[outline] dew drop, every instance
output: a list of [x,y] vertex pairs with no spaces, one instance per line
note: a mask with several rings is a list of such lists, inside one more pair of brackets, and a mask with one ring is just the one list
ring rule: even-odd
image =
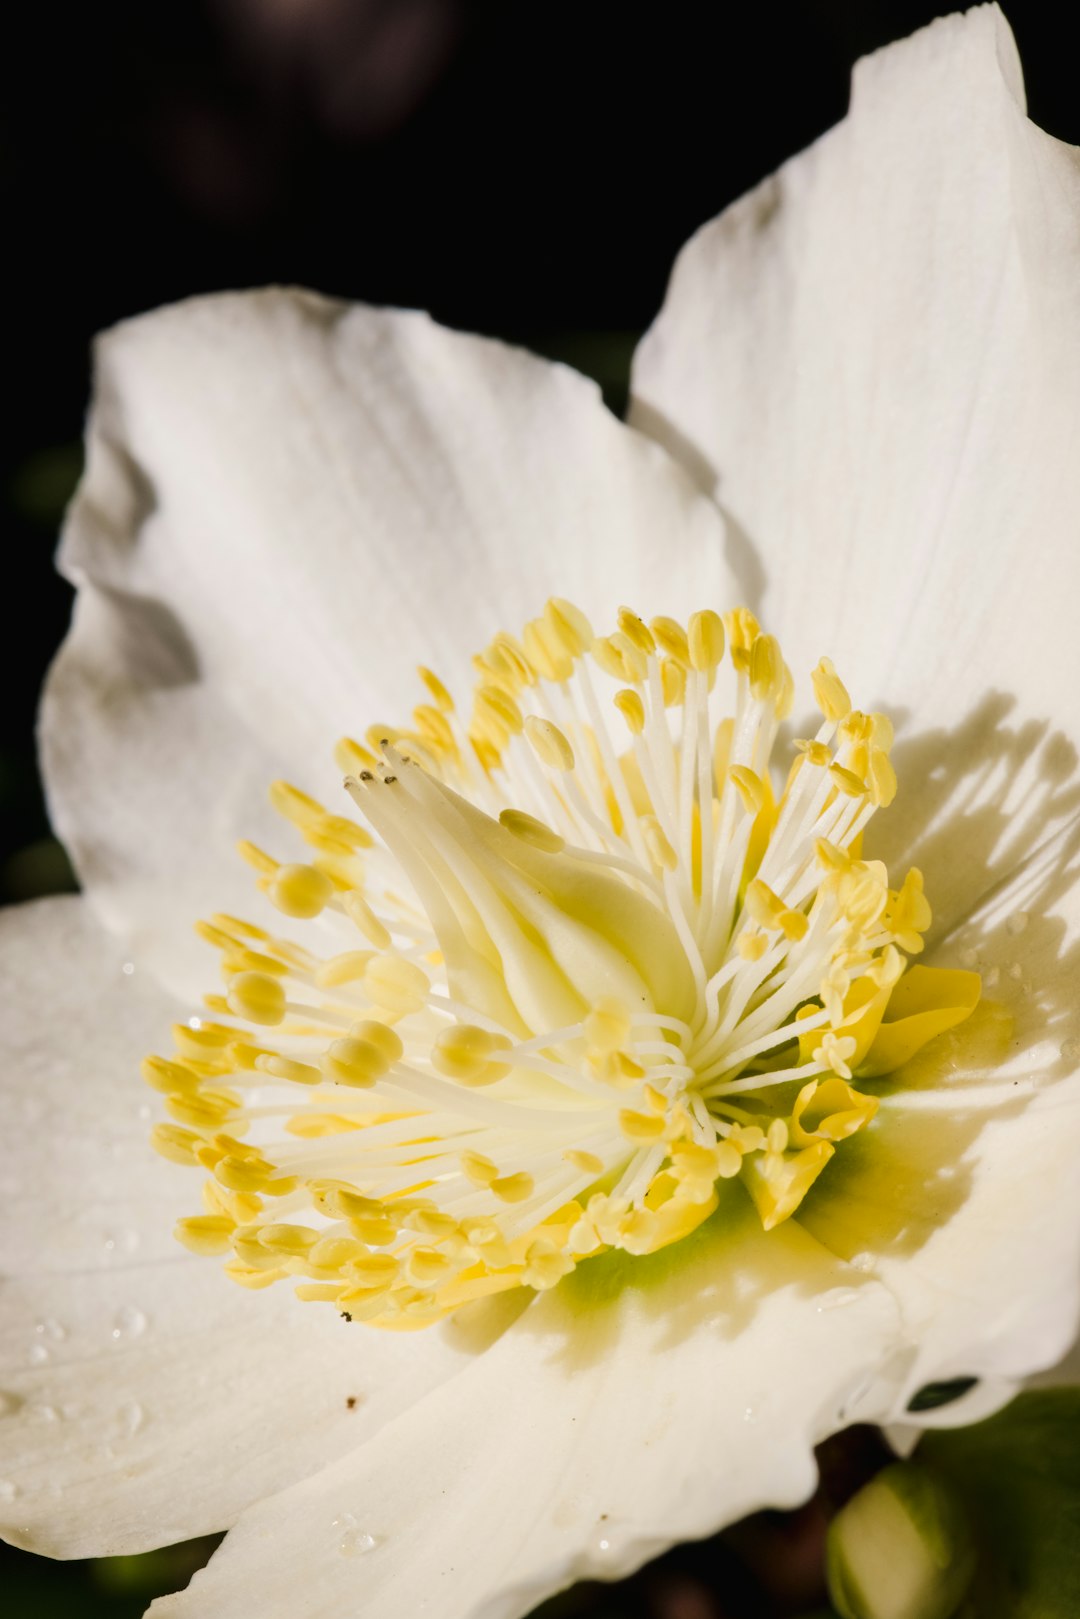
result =
[[837,1309],[848,1307],[858,1301],[861,1295],[859,1289],[842,1287],[831,1290],[820,1301],[816,1307],[817,1313],[823,1313]]
[[126,1228],[115,1232],[106,1233],[103,1239],[103,1248],[106,1254],[112,1257],[130,1254],[137,1250],[139,1242],[138,1233],[132,1229]]
[[1018,936],[1024,932],[1029,922],[1029,914],[1023,911],[1017,911],[1008,918],[1006,924],[1006,931],[1012,936]]
[[42,1342],[36,1342],[30,1349],[28,1357],[31,1366],[39,1366],[44,1364],[50,1359],[50,1352],[46,1344]]
[[5,1479],[0,1479],[0,1502],[8,1503],[13,1501],[18,1497],[19,1489],[17,1485],[12,1481]]
[[742,1415],[742,1420],[746,1423],[755,1423],[758,1419],[758,1412],[756,1407],[752,1405],[747,1405],[744,1409]]
[[1000,969],[996,966],[992,966],[983,973],[983,982],[984,988],[992,988],[998,983],[1000,976]]
[[127,1438],[133,1438],[143,1427],[146,1419],[144,1409],[138,1401],[129,1401],[122,1405],[118,1410],[116,1414],[123,1436]]
[[47,1318],[36,1323],[35,1332],[38,1336],[54,1342],[62,1341],[67,1337],[66,1329],[55,1318]]
[[339,1532],[338,1550],[342,1556],[353,1557],[361,1556],[373,1550],[377,1544],[377,1537],[359,1528],[355,1517],[350,1513],[343,1513],[334,1519],[332,1527]]
[[595,1543],[595,1549],[598,1554],[605,1556],[611,1552],[612,1546],[610,1539],[605,1536],[600,1536]]
[[128,977],[132,976],[135,972],[135,964],[131,961],[125,961],[122,965],[121,970],[124,975]]
[[978,960],[978,955],[975,949],[968,947],[959,952],[958,959],[960,966],[965,969],[970,970],[976,967]]
[[1023,968],[1021,964],[1017,962],[1012,962],[1007,969],[1007,975],[1009,979],[1015,982],[1021,981],[1023,976]]
[[134,1305],[127,1305],[120,1310],[115,1318],[111,1334],[114,1341],[127,1340],[139,1337],[145,1330],[148,1324],[148,1319],[145,1313]]
[[1063,1042],[1060,1048],[1060,1056],[1067,1061],[1080,1061],[1080,1037],[1071,1037]]

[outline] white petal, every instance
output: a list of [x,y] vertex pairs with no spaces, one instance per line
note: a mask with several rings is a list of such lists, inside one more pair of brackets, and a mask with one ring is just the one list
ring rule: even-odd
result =
[[244,816],[257,823],[263,810],[255,782],[267,767],[281,768],[336,804],[341,785],[328,753],[337,737],[385,720],[403,722],[423,693],[413,669],[421,661],[449,678],[467,675],[469,658],[500,628],[518,630],[552,592],[572,596],[589,612],[610,616],[624,598],[647,611],[686,611],[702,602],[731,599],[720,517],[657,447],[616,422],[583,377],[500,344],[443,330],[423,315],[347,307],[309,294],[275,291],[194,301],[120,326],[101,341],[87,474],[70,514],[61,565],[83,587],[79,611],[50,686],[45,712],[45,758],[53,812],[89,891],[113,924],[137,930],[145,958],[157,948],[158,898],[176,903],[184,920],[226,886],[227,844]]
[[765,1235],[738,1189],[727,1196],[716,1218],[676,1249],[616,1269],[605,1259],[543,1298],[443,1397],[436,1393],[337,1466],[247,1513],[188,1593],[155,1604],[154,1619],[212,1613],[219,1619],[276,1609],[295,1619],[327,1619],[346,1610],[361,1586],[365,1619],[396,1619],[428,1608],[442,1619],[511,1619],[578,1577],[618,1578],[675,1540],[700,1536],[764,1504],[792,1506],[809,1495],[816,1478],[811,1445],[842,1422],[841,1410],[873,1374],[896,1329],[895,1307],[876,1284],[862,1284],[793,1225]]
[[1074,632],[1080,568],[1075,516],[1080,504],[1080,168],[1077,155],[1025,119],[1016,49],[1000,12],[992,5],[946,19],[857,65],[848,119],[692,239],[677,262],[664,309],[636,358],[634,421],[685,456],[756,550],[761,611],[799,675],[828,651],[862,706],[888,707],[905,724],[898,759],[902,787],[881,852],[917,847],[943,923],[1077,811],[1076,745],[1080,738],[1080,640]]
[[4,912],[0,922],[0,977],[16,988],[3,1019],[4,1090],[0,1093],[0,1222],[3,1313],[0,1329],[0,1437],[3,1449],[0,1528],[6,1540],[65,1557],[136,1551],[227,1526],[252,1501],[315,1471],[350,1450],[399,1410],[465,1364],[479,1344],[462,1326],[408,1340],[352,1329],[331,1311],[298,1304],[288,1287],[252,1296],[231,1284],[215,1263],[186,1256],[169,1234],[176,1216],[197,1209],[197,1177],[153,1155],[140,1109],[139,1057],[167,1031],[171,1004],[139,975],[125,976],[114,944],[103,937],[81,901],[63,900]]
[[[984,978],[984,1003],[969,1023],[934,1042],[906,1068],[865,1136],[845,1143],[800,1210],[799,1219],[815,1236],[845,1257],[860,1260],[891,1289],[902,1309],[911,1350],[906,1389],[909,1395],[927,1383],[970,1375],[1000,1384],[1047,1368],[1065,1353],[1080,1327],[1080,1033],[1076,994],[1080,973],[1080,831],[1053,851],[1031,861],[957,931],[942,959],[976,963]],[[951,1407],[942,1407],[933,1420],[949,1422]]]

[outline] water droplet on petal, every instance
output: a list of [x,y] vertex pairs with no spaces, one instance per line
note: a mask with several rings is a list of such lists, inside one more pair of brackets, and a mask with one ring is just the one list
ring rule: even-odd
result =
[[1006,931],[1013,936],[1017,936],[1024,932],[1029,922],[1029,914],[1023,911],[1017,911],[1008,918],[1006,924]]
[[958,957],[959,963],[961,967],[967,970],[973,969],[977,966],[978,958],[978,952],[974,949],[969,947],[960,951]]
[[742,1415],[742,1420],[747,1423],[755,1423],[758,1419],[758,1412],[756,1407],[752,1405],[747,1405],[744,1409]]
[[124,1436],[132,1439],[143,1427],[146,1419],[144,1409],[138,1401],[128,1401],[117,1410],[117,1418]]
[[351,1557],[361,1556],[374,1549],[377,1544],[377,1538],[359,1527],[355,1518],[351,1513],[343,1513],[334,1519],[332,1527],[339,1531],[338,1550],[341,1555]]
[[121,970],[124,975],[130,977],[135,973],[135,964],[131,961],[126,961],[122,963]]
[[47,1318],[36,1323],[35,1332],[39,1337],[43,1337],[55,1342],[64,1340],[67,1336],[65,1328],[54,1318]]
[[144,1332],[148,1324],[148,1318],[142,1310],[133,1305],[127,1305],[120,1310],[115,1318],[111,1335],[114,1341],[135,1339]]
[[31,1366],[39,1366],[44,1364],[50,1359],[50,1353],[46,1344],[41,1341],[31,1346],[28,1357]]
[[823,1296],[816,1307],[817,1313],[824,1313],[835,1309],[848,1307],[858,1301],[861,1295],[859,1289],[840,1287],[832,1290]]
[[115,1232],[106,1233],[103,1239],[103,1249],[111,1257],[130,1254],[137,1250],[139,1242],[138,1233],[130,1228],[126,1228]]

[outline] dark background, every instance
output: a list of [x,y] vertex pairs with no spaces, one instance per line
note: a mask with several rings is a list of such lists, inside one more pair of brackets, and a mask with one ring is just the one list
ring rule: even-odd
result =
[[[62,853],[50,839],[34,763],[33,718],[42,677],[66,626],[70,595],[51,570],[57,524],[77,473],[91,334],[118,318],[194,292],[275,282],[300,282],[353,299],[428,307],[443,322],[521,341],[591,371],[620,410],[632,343],[658,309],[674,254],[693,229],[844,115],[851,62],[950,8],[908,0],[802,0],[760,6],[591,0],[110,0],[60,6],[36,1],[6,15],[0,153],[6,245],[5,385],[11,415],[0,441],[5,609],[0,637],[0,901],[22,899],[70,884]],[[111,1566],[104,1576],[53,1569],[13,1554],[0,1568],[13,1582],[11,1613],[140,1613],[148,1590],[184,1583],[191,1559]],[[1015,0],[1007,8],[1024,59],[1032,116],[1063,139],[1080,141],[1076,57],[1060,0]],[[721,1608],[693,1604],[702,1554],[695,1552],[682,1607],[641,1580],[603,1612],[708,1619]],[[759,1596],[745,1614],[789,1611]]]

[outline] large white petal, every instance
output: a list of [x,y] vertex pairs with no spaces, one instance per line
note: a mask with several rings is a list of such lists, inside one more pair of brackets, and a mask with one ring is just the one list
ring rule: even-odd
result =
[[[1080,829],[1034,856],[957,930],[939,959],[977,965],[984,978],[984,1002],[970,1022],[933,1043],[891,1083],[877,1119],[864,1136],[845,1143],[800,1210],[799,1219],[819,1240],[880,1276],[898,1300],[909,1345],[908,1395],[926,1383],[972,1374],[1007,1392],[1008,1382],[1051,1366],[1070,1347],[1080,1325],[1080,1019],[1076,1003],[1080,969],[1080,839]],[[970,1420],[970,1408],[941,1408],[934,1421]]]
[[141,975],[125,976],[115,943],[103,935],[81,900],[62,900],[6,911],[0,917],[0,978],[17,986],[3,1019],[4,1086],[0,1096],[0,1525],[4,1539],[61,1557],[135,1551],[228,1526],[251,1501],[302,1478],[352,1449],[393,1414],[464,1365],[481,1340],[479,1324],[403,1340],[351,1328],[330,1310],[300,1306],[288,1288],[251,1295],[229,1283],[216,1264],[186,1255],[170,1237],[174,1219],[198,1206],[196,1175],[160,1160],[149,1147],[137,1069],[141,1054],[159,1045],[174,1009]]
[[694,237],[677,261],[664,309],[636,356],[634,421],[684,456],[753,544],[757,602],[798,671],[831,653],[861,706],[887,707],[902,723],[901,792],[876,849],[919,852],[943,923],[1077,811],[1076,745],[1080,738],[1080,640],[1074,631],[1080,583],[1080,457],[1080,169],[1077,155],[1026,120],[1016,47],[995,6],[947,18],[857,64],[847,120]]
[[385,720],[403,722],[423,693],[413,669],[421,661],[448,677],[468,677],[469,659],[500,628],[517,630],[554,591],[607,619],[624,599],[648,611],[684,612],[704,601],[731,600],[721,519],[659,448],[614,420],[593,385],[573,372],[495,342],[443,330],[420,314],[349,307],[302,292],[271,291],[193,301],[119,326],[100,342],[87,472],[70,514],[60,562],[82,591],[71,634],[57,661],[45,706],[45,761],[53,814],[88,889],[113,924],[136,930],[143,960],[155,959],[161,928],[177,928],[158,902],[175,902],[183,919],[221,902],[237,822],[262,818],[260,778],[282,767],[333,803],[342,789],[328,752],[337,737]]
[[896,1307],[883,1289],[837,1262],[793,1224],[765,1236],[740,1189],[729,1192],[713,1220],[676,1248],[648,1259],[594,1262],[537,1304],[472,1368],[386,1428],[357,1454],[247,1513],[187,1592],[154,1605],[155,1619],[214,1613],[215,1619],[244,1619],[254,1611],[287,1613],[291,1619],[330,1619],[352,1610],[379,1619],[429,1611],[444,1619],[515,1619],[549,1593],[581,1577],[616,1578],[678,1539],[700,1536],[764,1504],[791,1506],[808,1496],[816,1479],[811,1445],[846,1420],[847,1408],[887,1353],[896,1330]]

